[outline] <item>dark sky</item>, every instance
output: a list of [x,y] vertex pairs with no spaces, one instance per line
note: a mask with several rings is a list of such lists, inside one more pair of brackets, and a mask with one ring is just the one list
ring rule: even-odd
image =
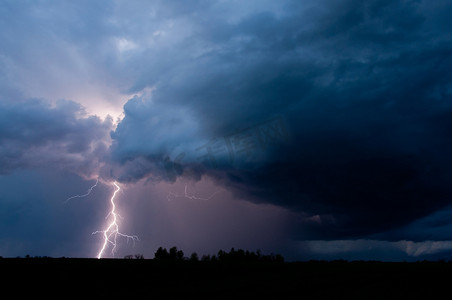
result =
[[[451,1],[328,0],[304,1],[228,1],[3,1],[0,5],[0,220],[0,256],[37,255],[96,257],[103,237],[93,233],[110,223],[109,204],[116,180],[122,188],[116,199],[122,233],[139,236],[138,243],[119,237],[116,257],[139,252],[150,259],[158,246],[177,246],[187,252],[214,253],[219,249],[242,248],[282,253],[289,259],[334,258],[400,260],[447,257],[452,253],[452,34]],[[98,178],[99,183],[89,195],[65,201],[68,197],[85,194]]]

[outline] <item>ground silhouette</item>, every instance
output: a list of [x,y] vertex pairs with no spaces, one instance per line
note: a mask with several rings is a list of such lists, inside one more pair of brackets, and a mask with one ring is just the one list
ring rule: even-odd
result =
[[250,252],[238,250],[220,251],[209,259],[199,259],[195,253],[186,258],[181,250],[174,247],[167,250],[162,247],[155,259],[143,259],[142,255],[133,255],[125,259],[88,259],[37,257],[19,258],[0,258],[3,289],[16,297],[25,296],[32,292],[34,297],[41,295],[46,296],[98,297],[104,299],[111,296],[123,297],[150,297],[158,299],[221,299],[244,298],[287,299],[403,299],[436,298],[448,293],[452,275],[452,262],[440,261],[436,262],[426,261],[409,263],[403,262],[353,261],[324,261],[284,262],[272,255],[268,257],[257,252]]

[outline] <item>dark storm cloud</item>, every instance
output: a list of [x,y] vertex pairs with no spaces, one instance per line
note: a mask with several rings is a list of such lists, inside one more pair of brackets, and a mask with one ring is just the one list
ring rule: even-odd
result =
[[[144,58],[153,66],[138,75],[134,90],[138,91],[145,87],[152,89],[150,94],[132,99],[125,105],[125,117],[113,134],[112,158],[119,165],[112,173],[126,182],[157,174],[165,174],[165,163],[176,161],[179,176],[188,170],[210,175],[230,188],[240,197],[254,201],[274,203],[306,214],[306,219],[299,221],[304,233],[295,233],[299,237],[333,238],[363,236],[400,227],[450,204],[452,192],[449,187],[452,145],[450,141],[452,81],[452,54],[451,35],[444,29],[451,25],[444,11],[452,11],[446,1],[433,4],[416,1],[319,1],[306,6],[286,1],[279,11],[259,10],[232,20],[227,16],[213,15],[216,6],[211,6],[190,21],[187,31],[179,35],[168,52],[148,51],[158,56]],[[217,158],[225,162],[215,167],[205,164],[195,169],[197,149],[212,139],[222,139],[234,132],[255,126],[277,115],[283,115],[291,136],[291,143],[267,148],[251,163],[240,164],[240,168],[229,165],[227,153]],[[246,153],[236,154],[236,160],[247,162]]]
[[99,167],[107,150],[108,134],[112,127],[112,123],[109,118],[102,122],[97,116],[87,116],[81,106],[75,102],[62,100],[53,107],[40,100],[32,100],[25,102],[20,102],[13,104],[0,104],[0,173],[4,174],[9,173],[17,169],[22,169],[40,167],[54,167],[73,171],[85,176],[90,176]]

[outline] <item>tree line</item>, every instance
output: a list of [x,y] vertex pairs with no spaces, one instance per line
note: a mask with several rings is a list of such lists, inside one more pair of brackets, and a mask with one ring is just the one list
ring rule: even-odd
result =
[[178,249],[174,246],[168,250],[160,246],[154,255],[154,260],[161,261],[198,261],[213,262],[217,261],[222,262],[284,262],[284,259],[282,255],[278,254],[263,255],[258,249],[257,252],[240,249],[236,250],[233,248],[228,252],[220,249],[216,255],[203,255],[200,259],[196,252],[193,252],[189,257],[185,257],[184,252]]

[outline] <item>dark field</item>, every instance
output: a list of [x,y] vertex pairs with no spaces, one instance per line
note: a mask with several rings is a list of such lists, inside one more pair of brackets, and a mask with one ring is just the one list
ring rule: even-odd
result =
[[396,263],[368,262],[305,262],[289,263],[261,262],[253,263],[189,262],[167,262],[133,259],[110,259],[26,258],[7,259],[3,258],[0,262],[2,275],[1,283],[4,293],[8,292],[15,297],[22,295],[39,295],[80,296],[86,297],[99,296],[103,299],[110,295],[129,297],[137,296],[158,299],[176,298],[181,299],[193,298],[200,299],[270,298],[279,299],[389,299],[400,299],[448,297],[452,283],[452,263],[438,262]]

